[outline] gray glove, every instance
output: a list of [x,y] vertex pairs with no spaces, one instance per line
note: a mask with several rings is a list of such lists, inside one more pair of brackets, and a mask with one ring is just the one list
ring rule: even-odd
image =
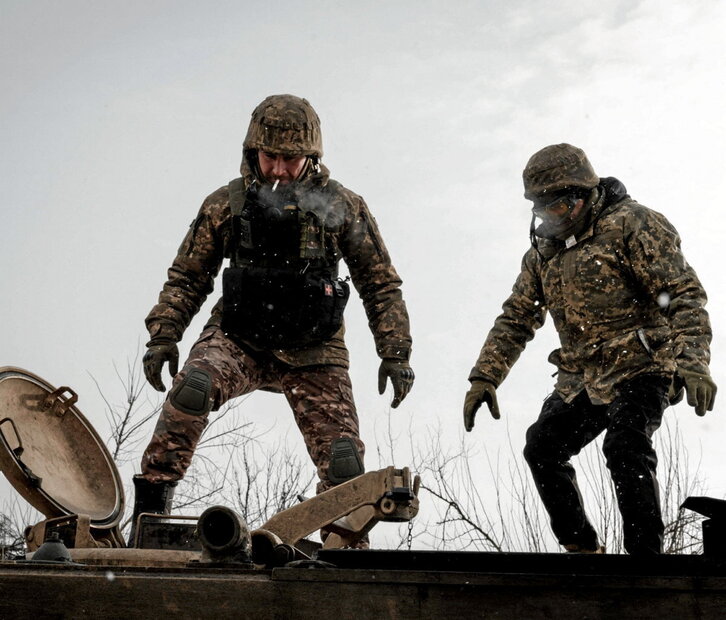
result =
[[467,432],[470,432],[473,428],[476,414],[482,403],[486,402],[489,408],[491,414],[494,419],[500,419],[500,414],[496,394],[496,387],[488,381],[474,378],[471,382],[471,387],[466,394],[463,413],[464,413],[464,425]]
[[150,345],[143,358],[143,366],[145,375],[147,380],[155,390],[162,392],[166,391],[165,385],[162,381],[161,374],[164,363],[169,361],[169,372],[172,378],[177,374],[179,355],[176,343],[172,342]]
[[678,368],[677,375],[684,385],[686,392],[688,404],[694,408],[697,415],[702,416],[708,411],[713,410],[717,386],[708,374],[700,373]]
[[378,375],[378,390],[380,395],[385,392],[387,379],[390,379],[394,392],[394,397],[391,404],[392,408],[397,408],[409,392],[413,384],[415,377],[414,373],[408,362],[404,360],[392,359],[383,359],[380,365]]

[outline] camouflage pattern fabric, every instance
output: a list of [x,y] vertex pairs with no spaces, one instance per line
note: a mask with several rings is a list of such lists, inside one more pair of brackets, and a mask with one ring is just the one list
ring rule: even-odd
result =
[[[296,184],[296,191],[302,194],[331,184],[324,203],[308,204],[305,208],[315,212],[324,223],[324,247],[327,261],[337,262],[341,259],[346,262],[354,285],[361,296],[379,357],[406,360],[410,356],[411,342],[408,314],[400,291],[401,280],[393,266],[375,221],[362,198],[339,184],[331,182],[326,168],[321,165]],[[177,256],[168,272],[168,279],[160,294],[158,303],[145,319],[151,338],[148,345],[180,341],[185,329],[213,289],[215,280],[224,259],[233,255],[231,217],[228,186],[224,186],[210,195],[204,202],[181,245]],[[332,364],[348,367],[348,352],[344,342],[344,325],[329,341],[304,349],[270,351],[277,359],[293,366]],[[257,177],[246,156],[242,165],[243,182],[248,185]],[[208,326],[221,324],[221,299],[214,308]]]
[[541,240],[524,255],[520,274],[483,346],[470,377],[483,379],[499,386],[549,312],[559,335],[561,347],[551,353],[549,360],[558,368],[556,390],[569,403],[584,389],[594,404],[609,404],[616,396],[615,385],[647,372],[671,377],[677,367],[707,374],[710,355],[711,328],[705,306],[707,298],[701,283],[681,252],[679,234],[666,218],[628,198],[606,206],[603,193],[593,207],[593,223],[578,238],[576,244],[568,249],[559,241]]
[[365,447],[359,436],[359,425],[354,403],[350,377],[345,369],[334,366],[316,366],[318,367],[294,368],[284,374],[281,380],[281,387],[293,411],[297,425],[303,435],[308,452],[317,469],[320,481],[317,486],[317,494],[335,485],[327,479],[327,474],[331,456],[331,444],[333,440],[342,437],[352,437],[362,459],[364,455]]
[[322,140],[319,117],[307,100],[291,95],[274,95],[268,97],[255,108],[243,145],[245,149],[257,149],[272,153],[279,153],[287,155],[300,155],[322,157],[323,153]]
[[599,179],[583,150],[568,144],[564,143],[545,147],[533,155],[529,160],[523,172],[523,181],[525,189],[525,198],[532,199],[567,188],[583,188],[588,189],[596,187],[599,183]]
[[[349,375],[341,366],[329,365],[296,368],[282,362],[270,354],[245,351],[225,336],[219,328],[212,327],[204,330],[192,349],[184,367],[173,380],[175,386],[193,369],[204,369],[212,375],[212,409],[217,411],[226,401],[259,389],[268,389],[284,392],[320,479],[317,489],[318,493],[334,486],[327,478],[332,440],[342,437],[352,437],[363,458],[365,447],[359,436],[359,427]],[[175,408],[167,397],[150,442],[142,457],[142,476],[151,482],[174,481],[182,478],[190,464],[199,439],[208,422],[208,415],[190,415]]]

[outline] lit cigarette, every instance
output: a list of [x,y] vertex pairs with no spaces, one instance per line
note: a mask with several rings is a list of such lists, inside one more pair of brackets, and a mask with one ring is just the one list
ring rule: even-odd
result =
[[272,191],[273,193],[276,189],[279,183],[279,179],[277,179],[274,183],[272,187]]

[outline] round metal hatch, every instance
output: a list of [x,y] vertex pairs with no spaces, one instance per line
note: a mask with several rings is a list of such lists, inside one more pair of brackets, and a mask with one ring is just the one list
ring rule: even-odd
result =
[[35,508],[49,518],[75,514],[88,514],[94,528],[113,528],[123,516],[124,498],[120,475],[105,445],[92,426],[74,405],[78,397],[70,388],[64,387],[57,389],[33,373],[14,367],[0,367],[0,468],[19,493]]

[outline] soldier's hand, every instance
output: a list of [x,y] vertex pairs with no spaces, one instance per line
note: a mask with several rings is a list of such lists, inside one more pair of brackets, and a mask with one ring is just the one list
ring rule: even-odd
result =
[[486,402],[489,408],[491,414],[494,419],[500,419],[500,414],[496,394],[496,387],[488,381],[475,379],[471,381],[471,387],[466,394],[463,413],[465,430],[469,432],[473,429],[476,414],[482,403]]
[[688,405],[694,407],[697,415],[702,416],[708,411],[713,410],[717,386],[708,374],[700,373],[679,368],[676,372],[685,385]]
[[409,392],[413,384],[415,377],[413,370],[407,361],[394,359],[383,359],[380,365],[378,375],[378,390],[380,395],[385,392],[387,379],[390,379],[394,392],[394,396],[391,406],[396,409]]
[[168,369],[172,378],[178,373],[178,363],[179,355],[177,346],[175,342],[171,342],[149,346],[143,358],[143,366],[145,375],[147,380],[157,391],[164,392],[166,389],[161,377],[162,370],[164,363],[168,361],[169,365]]

